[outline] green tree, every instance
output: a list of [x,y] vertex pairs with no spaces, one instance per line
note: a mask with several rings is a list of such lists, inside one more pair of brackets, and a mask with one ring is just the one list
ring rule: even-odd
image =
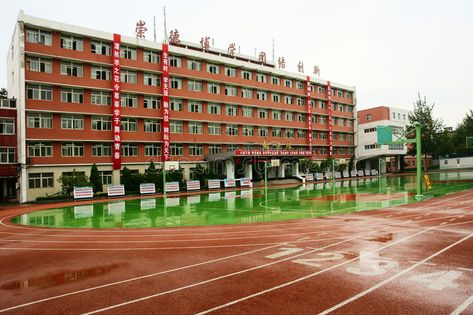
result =
[[447,130],[445,130],[439,134],[438,143],[438,144],[434,149],[434,156],[438,157],[439,156],[444,156],[449,155],[455,152],[455,145],[453,139],[453,135]]
[[91,168],[90,179],[90,183],[93,188],[94,193],[101,192],[102,192],[103,188],[102,182],[100,177],[98,169],[95,162]]
[[154,162],[152,161],[151,161],[148,167],[145,171],[145,178],[149,183],[153,183],[156,182],[157,178],[158,170],[157,170]]
[[[435,104],[429,105],[427,103],[426,97],[422,98],[419,92],[418,99],[414,104],[414,110],[409,115],[409,124],[408,129],[412,130],[409,135],[410,139],[415,137],[415,130],[414,123],[419,122],[422,127],[422,135],[421,139],[422,143],[422,153],[424,156],[424,167],[427,168],[427,156],[435,153],[436,146],[438,146],[440,134],[443,129],[443,122],[439,119],[434,119],[432,112]],[[408,150],[408,155],[416,155],[416,144],[414,143]]]
[[8,93],[6,89],[5,88],[1,88],[0,91],[0,97],[8,97]]
[[466,149],[466,137],[473,137],[473,110],[470,109],[469,114],[468,112],[463,120],[457,127],[454,137],[454,142],[457,153],[472,152],[473,149]]
[[58,182],[61,183],[61,190],[60,194],[64,196],[72,196],[73,191],[74,187],[80,187],[89,186],[90,184],[88,177],[83,173],[81,172],[76,172],[74,168],[72,172],[72,173],[62,175],[58,178]]

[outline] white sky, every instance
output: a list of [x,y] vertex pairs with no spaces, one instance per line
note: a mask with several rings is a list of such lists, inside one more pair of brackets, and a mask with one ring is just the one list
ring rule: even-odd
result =
[[152,39],[153,14],[157,16],[158,40],[163,38],[163,26],[162,7],[166,5],[168,30],[177,28],[181,35],[181,39],[197,43],[203,35],[213,37],[217,48],[226,49],[231,41],[241,48],[241,53],[253,55],[255,50],[267,52],[268,60],[272,59],[272,39],[275,39],[276,59],[283,55],[287,61],[286,69],[297,73],[297,63],[303,60],[306,74],[312,74],[313,65],[321,67],[321,78],[357,87],[358,110],[382,105],[408,109],[412,108],[418,92],[427,96],[427,102],[436,104],[434,114],[450,126],[456,126],[473,105],[473,0],[397,0],[388,1],[374,0],[339,1],[330,0],[255,1],[241,0],[236,1],[212,0],[187,1],[179,0],[127,1],[85,0],[77,1],[55,0],[18,0],[3,2],[0,17],[0,87],[6,87],[6,57],[15,22],[20,8],[30,15],[100,30],[133,36],[136,20],[145,20],[149,27],[147,38]]

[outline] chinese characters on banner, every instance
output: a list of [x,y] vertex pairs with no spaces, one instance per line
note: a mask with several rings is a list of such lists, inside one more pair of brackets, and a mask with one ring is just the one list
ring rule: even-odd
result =
[[121,102],[120,93],[121,89],[120,54],[121,36],[118,34],[114,34],[113,40],[112,59],[113,64],[112,68],[113,72],[112,77],[112,117],[113,139],[113,157],[112,155],[113,169],[116,170],[121,170]]
[[329,156],[331,157],[333,154],[333,146],[332,121],[332,103],[331,101],[332,97],[332,93],[330,81],[327,81],[327,93],[328,101],[329,127],[329,133],[328,137],[329,141]]
[[309,150],[312,151],[312,110],[311,91],[311,85],[310,76],[307,76],[306,85],[307,104],[308,120],[308,134]]
[[162,153],[163,161],[170,161],[170,119],[169,96],[169,53],[168,44],[163,43],[162,46],[162,91],[163,97],[162,101],[163,107],[163,142]]

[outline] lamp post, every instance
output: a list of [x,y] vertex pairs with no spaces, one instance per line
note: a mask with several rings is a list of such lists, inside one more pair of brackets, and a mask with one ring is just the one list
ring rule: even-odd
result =
[[421,125],[419,122],[415,122],[414,124],[416,131],[416,153],[417,175],[417,193],[415,197],[416,200],[421,200],[423,199],[422,190],[422,161],[421,157],[422,153],[421,134]]

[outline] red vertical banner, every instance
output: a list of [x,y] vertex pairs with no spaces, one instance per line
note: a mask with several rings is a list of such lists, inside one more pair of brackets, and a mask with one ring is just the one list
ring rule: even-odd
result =
[[168,44],[164,43],[162,45],[162,83],[163,81],[162,88],[163,120],[162,132],[163,134],[162,155],[163,161],[170,161],[170,118],[169,95],[169,51]]
[[120,54],[121,36],[118,34],[114,34],[113,38],[112,59],[113,64],[112,67],[112,117],[113,139],[113,156],[112,154],[113,168],[115,170],[121,170],[121,99],[120,95],[121,89],[121,81],[120,58]]
[[329,133],[328,137],[329,141],[329,156],[331,157],[333,154],[333,137],[332,130],[333,126],[332,113],[332,93],[330,81],[327,81],[327,90],[328,106],[329,124],[328,129],[329,127]]
[[307,117],[308,125],[308,136],[309,150],[312,151],[312,123],[313,125],[312,118],[312,111],[311,92],[311,85],[310,76],[306,76],[306,85],[307,105],[307,109],[308,119]]

